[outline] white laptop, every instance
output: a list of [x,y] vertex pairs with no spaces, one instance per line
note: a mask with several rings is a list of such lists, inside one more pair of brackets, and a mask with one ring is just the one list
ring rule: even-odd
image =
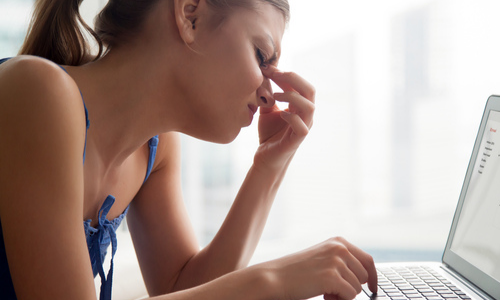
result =
[[500,300],[500,96],[491,96],[487,102],[473,150],[444,252],[441,263],[391,263],[377,264],[379,276],[379,293],[372,295],[365,285],[363,292],[355,299],[400,300],[408,299],[415,300],[464,299],[493,299]]

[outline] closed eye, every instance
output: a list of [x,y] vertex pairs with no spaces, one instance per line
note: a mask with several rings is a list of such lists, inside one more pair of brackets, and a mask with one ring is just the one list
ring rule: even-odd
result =
[[266,65],[266,58],[263,53],[262,50],[258,49],[256,49],[256,56],[259,62],[259,64],[261,67],[265,67]]
[[267,59],[263,51],[257,48],[256,49],[256,55],[259,62],[259,64],[261,67],[265,67],[268,65],[276,63],[278,59],[276,51],[271,58]]

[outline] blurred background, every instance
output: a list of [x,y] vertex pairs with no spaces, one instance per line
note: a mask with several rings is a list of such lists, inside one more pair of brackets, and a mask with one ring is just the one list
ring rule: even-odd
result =
[[[317,88],[317,108],[314,127],[296,155],[278,194],[263,236],[252,263],[268,260],[306,248],[333,236],[342,236],[372,254],[376,261],[415,260],[440,260],[487,96],[500,92],[500,19],[497,14],[500,8],[500,2],[495,0],[357,0],[343,1],[321,0],[291,0],[292,18],[284,37],[280,69],[297,72]],[[243,130],[238,138],[230,145],[215,145],[183,136],[183,185],[185,202],[201,245],[206,245],[218,230],[251,164],[258,143],[257,128],[254,124]],[[16,55],[26,33],[32,0],[0,0],[0,57]],[[117,260],[115,291],[129,289],[140,276],[127,229],[123,226]],[[90,25],[97,11],[105,4],[105,0],[85,0],[80,10]],[[115,299],[126,297],[115,292]]]

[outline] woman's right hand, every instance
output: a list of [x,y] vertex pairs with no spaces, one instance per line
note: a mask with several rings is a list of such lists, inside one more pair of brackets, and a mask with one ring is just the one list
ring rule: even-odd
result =
[[305,299],[324,294],[326,300],[335,299],[347,300],[354,299],[362,290],[361,284],[367,283],[373,293],[377,293],[377,274],[372,257],[360,249],[341,238],[332,238],[322,243],[298,253],[265,263],[265,268],[271,271],[275,291],[281,294],[275,295],[280,299],[290,300],[295,299]]

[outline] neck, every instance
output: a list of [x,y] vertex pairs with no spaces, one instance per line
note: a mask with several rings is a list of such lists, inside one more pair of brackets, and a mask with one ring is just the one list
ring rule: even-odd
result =
[[[152,59],[140,59],[148,54],[134,55],[118,49],[112,51],[100,60],[78,67],[68,67],[68,72],[74,79],[81,91],[89,113],[90,127],[88,131],[87,144],[89,149],[95,150],[103,164],[109,167],[118,166],[149,139],[153,136],[163,132],[178,130],[179,123],[177,119],[178,111],[175,104],[181,101],[174,101],[180,97],[176,91],[174,78],[165,73],[159,73],[156,66],[151,63]],[[164,65],[163,69],[168,70]]]

